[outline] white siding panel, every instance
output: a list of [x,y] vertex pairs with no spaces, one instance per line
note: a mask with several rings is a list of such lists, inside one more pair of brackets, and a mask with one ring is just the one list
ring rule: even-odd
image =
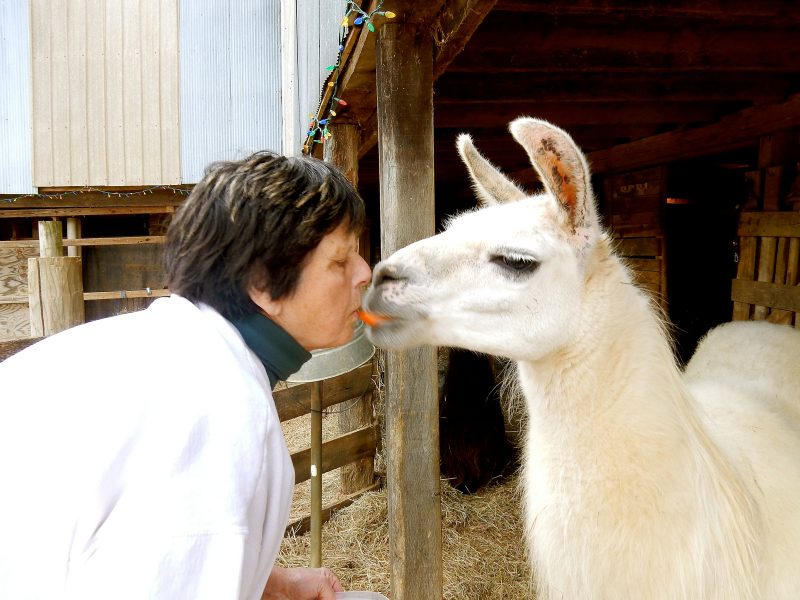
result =
[[29,0],[31,18],[33,165],[33,181],[38,187],[84,186],[136,186],[179,183],[180,179],[178,113],[177,0]]
[[32,147],[30,78],[29,29],[28,1],[24,0],[0,0],[0,194],[17,194],[35,192],[32,182]]
[[255,151],[266,149],[281,151],[280,44],[280,1],[274,0],[180,0],[180,99],[181,178],[183,183],[196,183],[201,178],[205,168],[210,162],[242,158]]
[[300,148],[305,141],[309,123],[308,114],[315,115],[319,106],[323,85],[330,73],[326,68],[336,63],[338,56],[340,25],[348,3],[343,0],[297,0],[298,42],[298,65],[299,123],[300,136],[297,142]]

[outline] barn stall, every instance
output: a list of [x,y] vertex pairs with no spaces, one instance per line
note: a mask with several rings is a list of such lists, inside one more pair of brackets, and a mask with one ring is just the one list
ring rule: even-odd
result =
[[[682,2],[672,4],[590,0],[567,3],[463,0],[454,2],[363,2],[350,18],[339,57],[321,91],[319,110],[312,115],[305,151],[347,166],[371,208],[373,261],[439,229],[448,215],[474,206],[474,197],[454,148],[457,133],[466,132],[493,163],[533,190],[538,183],[525,155],[506,131],[507,123],[521,114],[545,118],[567,130],[588,156],[602,215],[638,280],[673,323],[679,359],[690,356],[700,337],[713,325],[732,319],[766,319],[799,327],[798,253],[800,73],[795,59],[800,12],[792,2]],[[493,597],[484,592],[461,595],[449,583],[437,518],[440,499],[436,466],[438,405],[434,381],[436,356],[417,351],[387,354],[385,375],[387,487],[390,583],[381,585],[394,598],[449,597]]]
[[[679,2],[666,7],[657,2],[585,1],[568,3],[462,0],[430,2],[341,3],[335,20],[318,19],[317,46],[294,41],[297,53],[343,42],[338,59],[316,61],[321,98],[305,140],[306,151],[335,162],[347,172],[367,201],[372,223],[368,246],[372,263],[414,240],[434,233],[447,215],[472,206],[474,199],[453,147],[456,133],[469,132],[489,158],[524,185],[537,184],[526,158],[504,129],[509,121],[521,114],[543,117],[568,130],[590,158],[602,212],[639,279],[676,324],[678,350],[685,359],[707,327],[730,318],[767,319],[798,325],[798,128],[800,124],[800,68],[795,60],[800,13],[794,2]],[[379,575],[368,581],[394,598],[488,598],[504,589],[469,587],[455,581],[448,569],[465,574],[481,566],[459,562],[446,553],[453,495],[440,485],[438,469],[438,408],[436,352],[389,353],[381,373],[385,406],[384,446],[386,514],[371,504],[373,493],[362,496],[366,511],[382,515],[381,541],[389,538]],[[22,276],[39,243],[34,218],[84,219],[83,241],[66,241],[67,248],[106,244],[112,222],[88,222],[93,216],[131,215],[119,236],[132,238],[131,248],[162,233],[158,217],[177,206],[192,178],[129,179],[31,179],[35,198],[20,198],[22,188],[5,195],[2,242],[15,242],[6,288],[14,305],[27,297]],[[114,290],[117,313],[137,292],[145,296],[162,286],[131,278],[88,293]],[[325,9],[298,0],[280,5],[304,27]],[[365,566],[343,562],[345,575],[356,582]],[[33,2],[34,28],[49,23],[39,3]],[[160,96],[169,99],[176,79],[161,83]],[[152,143],[154,133],[170,136],[170,127],[162,126],[141,137]],[[520,568],[507,581],[525,584],[528,573]],[[104,242],[93,242],[87,225],[101,231]],[[64,222],[66,237],[79,237],[76,227]],[[466,544],[473,554],[488,555],[488,548]],[[154,261],[128,258],[134,269]],[[324,548],[338,548],[338,542],[326,534]],[[181,165],[193,154],[181,144]],[[79,152],[55,136],[68,155]],[[349,9],[346,36],[339,21]],[[146,182],[159,186],[148,195]]]

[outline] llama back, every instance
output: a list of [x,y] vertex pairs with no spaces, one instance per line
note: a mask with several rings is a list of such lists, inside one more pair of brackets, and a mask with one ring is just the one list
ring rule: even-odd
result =
[[697,385],[702,382],[723,384],[741,391],[746,391],[752,402],[779,413],[797,428],[800,436],[800,331],[784,325],[779,325],[763,321],[736,321],[713,328],[700,342],[694,355],[686,366],[685,379],[690,386]]
[[715,328],[702,340],[695,354],[686,367],[685,380],[698,405],[698,413],[709,436],[726,456],[751,495],[758,500],[760,534],[763,540],[758,559],[761,598],[796,598],[800,588],[800,570],[795,566],[800,555],[800,514],[795,508],[800,493],[800,348],[800,332],[786,326],[760,321],[729,323]]

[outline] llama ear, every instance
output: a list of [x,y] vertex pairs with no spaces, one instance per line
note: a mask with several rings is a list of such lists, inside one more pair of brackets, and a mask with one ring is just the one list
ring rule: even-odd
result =
[[484,205],[491,205],[519,200],[526,196],[525,192],[521,190],[482,155],[478,152],[468,134],[460,134],[457,139],[457,149],[470,174],[479,202]]
[[561,129],[545,121],[527,117],[517,119],[510,124],[509,128],[513,136],[525,149],[546,190],[555,198],[565,212],[571,235],[580,237],[577,241],[580,246],[589,241],[588,232],[597,228],[597,220],[588,164],[583,154],[568,134]]

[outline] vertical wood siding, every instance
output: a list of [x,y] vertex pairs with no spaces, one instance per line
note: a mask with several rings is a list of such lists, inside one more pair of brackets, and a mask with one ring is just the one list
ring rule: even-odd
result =
[[176,0],[30,0],[33,108],[33,170],[35,186],[43,187],[102,185],[107,186],[132,186],[180,183],[178,69],[178,16]]
[[189,184],[199,181],[207,164],[215,161],[242,158],[257,150],[267,149],[281,152],[280,1],[274,0],[180,0],[180,70],[182,181]]
[[29,29],[28,4],[26,0],[0,0],[0,194],[16,194],[33,192],[31,164],[31,131]]

